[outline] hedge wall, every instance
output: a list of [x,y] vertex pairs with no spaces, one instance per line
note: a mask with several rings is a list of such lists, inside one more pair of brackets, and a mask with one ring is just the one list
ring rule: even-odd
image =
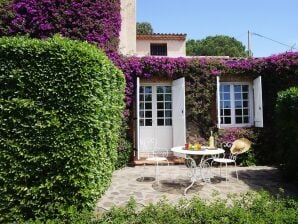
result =
[[39,217],[49,218],[65,214],[69,211],[93,208],[96,199],[103,193],[109,184],[116,159],[116,152],[119,129],[121,125],[125,84],[123,75],[98,48],[89,44],[56,36],[45,41],[23,37],[0,38],[0,185],[0,222],[10,222]]
[[276,145],[274,152],[277,161],[280,163],[281,169],[286,177],[289,179],[298,179],[298,116],[298,87],[293,87],[283,91],[279,92],[276,106],[275,115],[275,136],[277,141],[275,141]]

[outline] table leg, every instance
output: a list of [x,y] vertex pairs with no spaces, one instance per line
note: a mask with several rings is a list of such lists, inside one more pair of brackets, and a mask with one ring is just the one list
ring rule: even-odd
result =
[[190,170],[191,183],[184,191],[184,196],[185,196],[187,192],[194,184],[197,180],[197,166],[195,160],[192,158],[188,157],[187,159],[186,157],[186,163],[188,167]]

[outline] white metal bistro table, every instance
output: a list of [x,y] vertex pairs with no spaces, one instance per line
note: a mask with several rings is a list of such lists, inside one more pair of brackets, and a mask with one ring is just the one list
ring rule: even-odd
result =
[[[210,182],[210,176],[206,175],[207,173],[207,169],[211,167],[208,162],[208,160],[214,159],[212,157],[222,154],[225,152],[222,148],[209,149],[208,147],[201,146],[203,147],[199,150],[185,150],[183,145],[178,147],[175,147],[171,149],[175,156],[184,158],[186,161],[186,166],[191,169],[190,170],[191,183],[184,191],[184,195],[186,195],[187,190],[191,188],[194,184],[196,181],[201,180],[205,182]],[[198,165],[193,157],[195,156],[201,156],[199,164]],[[211,156],[211,158],[206,158],[206,156]]]

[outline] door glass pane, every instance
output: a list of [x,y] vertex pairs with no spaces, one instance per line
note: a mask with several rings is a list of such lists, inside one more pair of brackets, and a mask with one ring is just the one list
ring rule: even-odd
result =
[[157,120],[158,122],[157,121],[158,126],[163,126],[164,124],[164,119],[159,119]]
[[157,97],[157,101],[164,101],[164,95],[160,94],[158,94]]
[[157,103],[157,109],[164,109],[164,103]]
[[166,102],[167,101],[171,101],[172,100],[171,95],[172,94],[166,94],[165,97]]
[[165,108],[168,109],[172,109],[172,104],[170,102],[166,102],[165,104]]
[[165,122],[166,127],[167,126],[171,126],[172,124],[172,119],[166,119]]
[[145,122],[145,126],[152,126],[152,119],[146,119]]
[[157,86],[157,93],[164,93],[163,87],[159,86]]
[[157,120],[157,125],[160,126],[171,126],[172,124],[172,96],[171,91],[172,93],[171,86],[158,86],[157,89],[157,94],[156,98],[158,102],[157,103],[157,110],[156,114],[158,119]]
[[140,118],[144,118],[145,119],[140,119],[140,126],[152,126],[152,86],[141,86],[140,89],[140,102],[139,106],[140,114]]
[[158,111],[157,113],[157,117],[159,117],[163,118],[164,116],[164,111]]

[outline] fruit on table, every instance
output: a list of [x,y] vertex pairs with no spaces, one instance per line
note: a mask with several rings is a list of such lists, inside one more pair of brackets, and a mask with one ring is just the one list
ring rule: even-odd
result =
[[194,147],[195,149],[196,150],[200,150],[201,148],[201,144],[197,143],[197,145],[196,143]]

